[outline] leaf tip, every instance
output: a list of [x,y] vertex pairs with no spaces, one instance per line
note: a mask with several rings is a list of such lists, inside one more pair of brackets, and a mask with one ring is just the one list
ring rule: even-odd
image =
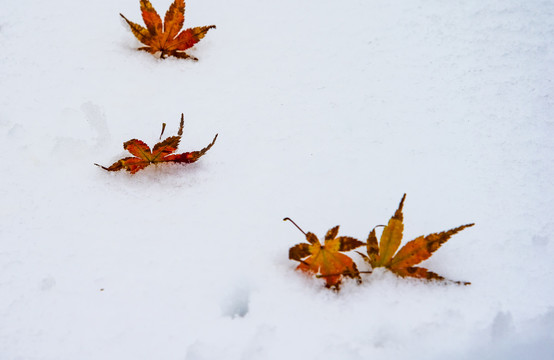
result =
[[310,232],[306,232],[308,233],[305,233],[306,239],[308,243],[313,244],[319,243],[319,240],[315,234]]
[[122,13],[118,14],[123,18],[128,25],[131,26],[131,24],[130,20],[128,20]]
[[178,132],[178,136],[182,136],[184,124],[184,113],[182,113],[181,116],[180,124]]
[[399,205],[399,209],[402,210],[406,197],[406,195],[408,194],[404,193]]
[[403,220],[403,216],[402,212],[404,203],[406,197],[406,193],[405,192],[394,215],[393,218],[398,219],[402,221]]

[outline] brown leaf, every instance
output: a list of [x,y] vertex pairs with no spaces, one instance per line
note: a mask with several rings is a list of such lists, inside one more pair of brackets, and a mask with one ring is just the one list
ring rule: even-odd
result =
[[348,237],[340,236],[342,237],[337,237],[337,241],[338,240],[340,244],[339,251],[343,252],[352,250],[364,245],[366,244],[352,237]]
[[374,267],[379,260],[379,247],[378,240],[377,240],[375,228],[370,232],[368,236],[367,243],[367,252],[369,261],[371,266]]
[[215,28],[215,25],[196,27],[184,30],[179,33],[183,26],[184,22],[185,0],[175,0],[170,6],[165,15],[163,25],[161,18],[152,5],[149,0],[140,0],[141,12],[146,28],[127,19],[124,15],[120,14],[130,27],[132,32],[138,40],[147,46],[138,49],[154,54],[161,52],[160,56],[162,59],[168,56],[172,56],[180,58],[187,58],[198,60],[183,51],[192,47],[202,39],[210,29]]
[[296,245],[289,249],[289,259],[294,260],[301,262],[303,261],[301,259],[306,257],[310,255],[310,251],[309,247],[310,245],[305,243],[301,243]]
[[331,240],[337,237],[339,230],[339,226],[332,227],[334,228],[329,229],[325,236],[325,241],[330,240]]
[[310,232],[309,231],[306,235],[306,240],[307,238],[308,243],[313,244],[319,243],[319,241],[316,235]]
[[456,281],[448,280],[441,276],[424,268],[420,267],[409,267],[405,268],[401,268],[393,271],[398,275],[404,277],[410,277],[427,280],[447,281],[462,285],[470,285],[470,282]]

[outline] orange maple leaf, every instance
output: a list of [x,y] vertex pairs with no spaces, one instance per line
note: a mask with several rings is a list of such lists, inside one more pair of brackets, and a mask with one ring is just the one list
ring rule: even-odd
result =
[[124,15],[120,14],[130,27],[132,32],[139,41],[148,46],[137,49],[154,54],[161,52],[160,57],[163,59],[168,56],[174,56],[180,58],[190,58],[197,61],[198,59],[187,54],[183,51],[192,47],[202,39],[210,29],[217,27],[214,25],[189,28],[179,33],[183,26],[184,22],[185,0],[175,0],[171,5],[165,15],[163,25],[161,18],[151,4],[149,0],[140,0],[140,4],[142,15],[146,28],[139,25],[128,20]]
[[[455,234],[466,228],[474,225],[473,223],[464,225],[445,231],[424,236],[420,236],[413,240],[407,243],[396,253],[400,245],[403,234],[403,217],[402,210],[406,194],[404,194],[397,210],[383,230],[380,241],[378,242],[374,228],[370,233],[367,240],[367,255],[359,253],[373,268],[380,267],[385,267],[400,276],[405,277],[411,277],[430,280],[446,280],[441,276],[424,268],[413,266],[429,258],[438,248]],[[471,284],[467,282],[456,282],[458,283]]]
[[[127,157],[119,160],[109,167],[105,167],[98,164],[96,165],[108,171],[117,171],[124,169],[133,174],[143,169],[151,164],[156,164],[165,162],[184,163],[194,163],[210,149],[214,144],[217,138],[218,134],[216,134],[212,142],[200,151],[187,152],[180,154],[173,154],[177,149],[179,145],[183,130],[184,122],[184,116],[182,113],[178,135],[169,137],[162,141],[157,143],[151,151],[147,144],[140,140],[136,139],[131,139],[123,144],[124,149],[130,152],[135,157]],[[160,137],[163,135],[163,129]]]
[[[339,226],[336,226],[329,230],[325,236],[325,241],[322,246],[316,235],[310,232],[305,233],[299,228],[305,235],[308,243],[301,243],[294,246],[289,250],[289,259],[299,261],[298,269],[310,273],[316,274],[317,277],[324,277],[326,281],[326,286],[338,288],[343,276],[360,279],[358,270],[355,264],[351,258],[341,252],[349,251],[364,245],[364,243],[354,238],[342,236],[337,237],[339,230]],[[289,220],[292,222],[288,217],[283,220]]]

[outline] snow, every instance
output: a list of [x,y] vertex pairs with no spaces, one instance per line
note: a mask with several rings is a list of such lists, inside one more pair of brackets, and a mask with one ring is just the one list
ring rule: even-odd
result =
[[[3,167],[0,184],[0,359],[306,359],[554,359],[553,173],[553,117],[554,3],[546,0],[466,1],[244,1],[188,0],[185,26],[217,25],[191,52],[200,61],[160,60],[134,49],[139,46],[118,14],[141,23],[138,1],[49,1],[4,2],[0,16],[0,135]],[[325,289],[320,281],[300,275],[287,257],[289,247],[303,241],[302,233],[281,219],[287,216],[321,237],[330,227],[341,224],[340,234],[364,240],[373,226],[385,223],[394,211],[405,192],[405,240],[472,222],[477,225],[454,236],[424,265],[449,279],[472,281],[468,287],[399,279],[384,270],[365,277],[362,286],[348,280],[338,294]],[[180,151],[200,150],[219,132],[217,143],[197,164],[149,167],[135,175],[104,172],[92,163],[109,165],[126,154],[120,144],[134,137],[155,144],[164,121],[167,135],[176,134],[181,112],[186,116]],[[152,0],[159,13],[167,9],[171,0]]]

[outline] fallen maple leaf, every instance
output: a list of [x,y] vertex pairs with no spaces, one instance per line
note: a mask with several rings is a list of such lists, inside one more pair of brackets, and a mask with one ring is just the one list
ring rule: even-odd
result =
[[180,58],[190,58],[194,60],[199,60],[187,54],[183,51],[190,48],[200,41],[210,29],[217,27],[215,25],[196,27],[186,29],[179,33],[183,26],[184,22],[185,0],[175,0],[166,12],[163,25],[160,17],[152,5],[149,0],[140,0],[140,4],[142,15],[146,28],[139,25],[128,20],[124,15],[120,14],[130,27],[132,32],[139,41],[148,46],[137,49],[154,54],[161,52],[160,57],[163,59],[168,56],[174,56]]
[[[127,157],[117,161],[109,167],[105,167],[98,164],[96,165],[108,171],[117,171],[124,169],[133,174],[143,169],[151,164],[156,164],[165,162],[184,163],[194,163],[210,149],[214,144],[217,138],[218,134],[216,134],[212,142],[200,151],[187,152],[180,154],[173,154],[179,145],[183,130],[184,122],[184,116],[182,113],[178,135],[169,137],[162,141],[157,143],[151,151],[147,144],[140,140],[132,139],[123,144],[124,149],[130,152],[135,157]],[[165,128],[165,122],[163,125],[161,137]]]
[[342,236],[338,237],[339,226],[336,226],[328,231],[325,237],[324,245],[321,245],[316,235],[310,232],[306,233],[301,229],[289,218],[285,218],[293,223],[299,230],[305,234],[308,243],[301,243],[294,246],[289,250],[289,259],[299,261],[297,269],[314,274],[318,277],[324,277],[326,281],[326,286],[338,288],[343,276],[360,279],[358,270],[355,264],[351,258],[341,252],[349,251],[364,245],[364,243],[354,238]]
[[[434,252],[453,235],[468,227],[474,226],[472,224],[463,225],[449,230],[424,236],[420,236],[406,244],[396,253],[400,245],[403,234],[403,217],[402,210],[406,194],[404,194],[398,208],[393,216],[383,230],[380,241],[378,242],[374,228],[370,233],[367,240],[367,255],[359,253],[373,268],[380,267],[385,267],[400,276],[405,277],[411,277],[432,280],[445,280],[443,277],[422,267],[416,267],[415,265],[431,257]],[[468,282],[455,282],[468,285]]]

